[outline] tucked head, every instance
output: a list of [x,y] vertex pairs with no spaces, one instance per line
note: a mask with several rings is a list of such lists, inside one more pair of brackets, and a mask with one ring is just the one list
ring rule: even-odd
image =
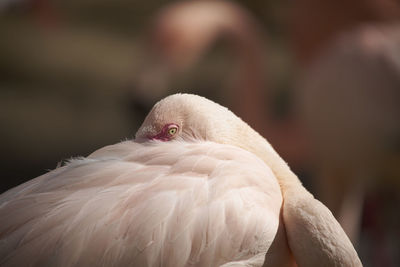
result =
[[229,128],[239,124],[246,124],[242,121],[226,108],[215,103],[203,97],[189,94],[176,94],[165,98],[157,103],[150,112],[136,134],[136,141],[154,140],[167,141],[175,139],[191,140],[195,139],[200,140],[218,141],[216,139],[220,135],[224,136],[223,131],[229,130]]
[[255,154],[271,166],[281,166],[274,161],[276,161],[284,163],[269,143],[260,135],[238,117],[226,108],[203,97],[189,94],[176,94],[167,97],[158,102],[152,109],[139,129],[136,134],[135,142],[145,142],[151,140],[167,141],[174,140],[195,141],[200,140],[232,145],[242,148]]

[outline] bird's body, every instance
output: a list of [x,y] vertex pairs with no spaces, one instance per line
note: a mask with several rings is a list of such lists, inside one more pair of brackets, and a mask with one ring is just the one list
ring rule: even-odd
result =
[[0,252],[1,264],[23,266],[101,266],[129,266],[134,262],[136,266],[185,266],[189,265],[218,266],[232,261],[257,260],[261,265],[278,229],[280,208],[282,204],[281,192],[276,179],[267,165],[253,154],[236,147],[209,142],[195,143],[183,143],[178,141],[163,143],[156,141],[147,145],[127,141],[100,149],[88,157],[74,160],[66,165],[22,185],[1,196],[1,208],[2,222],[0,226],[1,239]]
[[199,96],[177,94],[164,99],[155,105],[136,134],[135,141],[127,141],[100,149],[86,158],[77,159],[44,175],[0,195],[0,264],[6,266],[240,266],[309,266],[362,266],[358,256],[343,230],[327,208],[307,192],[295,175],[266,140],[226,108]]

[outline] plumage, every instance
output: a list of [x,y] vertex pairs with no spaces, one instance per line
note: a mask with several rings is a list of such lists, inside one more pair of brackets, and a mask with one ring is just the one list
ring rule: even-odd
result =
[[[312,197],[304,188],[286,164],[266,141],[246,124],[227,109],[199,96],[178,94],[166,98],[155,105],[136,134],[136,139],[105,147],[96,151],[87,157],[75,159],[52,171],[6,192],[0,196],[0,265],[9,266],[237,266],[292,266],[296,263],[301,266],[361,266],[358,256],[340,226],[326,207]],[[173,122],[178,130],[171,133],[162,130]],[[166,142],[151,139],[155,136]]]
[[230,261],[247,259],[261,253],[263,258],[277,231],[279,214],[282,199],[278,183],[271,171],[261,160],[251,153],[232,146],[213,143],[185,143],[178,141],[164,143],[156,141],[150,144],[139,144],[132,141],[127,141],[98,150],[87,158],[73,160],[66,165],[3,194],[1,198],[1,264],[27,266],[28,262],[33,265],[111,265],[126,266],[133,262],[138,266],[180,266],[197,263],[216,266]]

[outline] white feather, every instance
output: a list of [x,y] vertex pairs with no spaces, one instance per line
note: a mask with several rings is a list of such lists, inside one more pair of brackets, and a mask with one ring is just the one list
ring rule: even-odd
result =
[[69,266],[73,265],[88,266],[186,266],[191,265],[216,266],[235,261],[250,260],[254,257],[263,259],[277,232],[282,201],[281,192],[275,176],[264,162],[253,154],[236,147],[208,142],[190,143],[178,142],[143,144],[128,141],[102,148],[86,158],[73,160],[66,165],[7,192],[0,197],[0,239],[0,265],[13,266]]

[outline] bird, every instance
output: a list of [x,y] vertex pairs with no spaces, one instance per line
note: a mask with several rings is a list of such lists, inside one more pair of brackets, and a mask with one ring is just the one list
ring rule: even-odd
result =
[[319,266],[362,266],[356,251],[341,227],[328,209],[308,192],[286,163],[263,137],[228,109],[204,97],[188,94],[173,94],[156,103],[136,133],[135,138],[102,148],[85,157],[76,158],[43,175],[7,191],[0,196],[0,265],[5,266],[238,266]]
[[[298,98],[298,112],[311,138],[313,147],[313,164],[315,168],[314,180],[317,191],[322,200],[334,213],[350,238],[356,244],[361,241],[363,213],[369,212],[365,208],[369,194],[383,195],[380,190],[389,188],[398,190],[399,186],[400,162],[398,143],[400,132],[400,78],[400,23],[369,23],[355,28],[338,36],[332,44],[322,51],[319,57],[304,72],[298,88],[302,93]],[[387,220],[383,214],[384,207],[395,207],[391,200],[384,203],[377,203],[380,222],[393,220],[393,214]],[[386,255],[375,261],[379,267],[383,262],[382,258],[398,258],[387,248]],[[371,240],[372,246],[384,247],[382,243]],[[380,240],[385,239],[380,230],[376,229]],[[387,232],[391,231],[388,222],[383,231]],[[380,249],[373,249],[377,256]],[[367,246],[365,240],[362,245]]]

